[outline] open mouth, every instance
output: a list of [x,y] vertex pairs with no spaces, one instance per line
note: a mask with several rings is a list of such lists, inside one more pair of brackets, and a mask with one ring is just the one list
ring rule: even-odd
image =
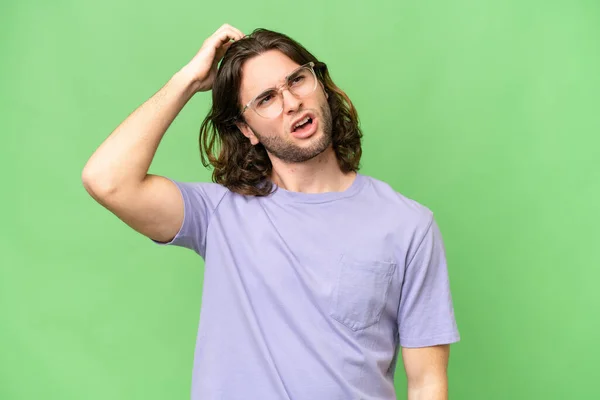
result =
[[302,133],[307,131],[310,130],[311,126],[312,126],[313,120],[311,116],[306,116],[306,117],[296,123],[293,128],[292,132],[297,133]]

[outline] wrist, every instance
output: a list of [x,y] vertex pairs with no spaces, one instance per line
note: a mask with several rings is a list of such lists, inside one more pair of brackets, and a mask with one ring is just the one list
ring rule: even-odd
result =
[[186,93],[191,97],[197,92],[199,91],[200,86],[195,76],[187,71],[184,67],[182,69],[176,72],[171,79],[172,82],[183,88]]

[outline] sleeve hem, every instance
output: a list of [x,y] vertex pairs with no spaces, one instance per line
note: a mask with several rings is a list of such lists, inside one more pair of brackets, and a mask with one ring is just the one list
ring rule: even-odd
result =
[[181,236],[187,221],[186,220],[187,215],[189,206],[187,197],[185,193],[179,186],[178,182],[170,178],[167,178],[177,187],[183,202],[183,213],[184,213],[181,225],[178,231],[174,237],[170,241],[164,242],[159,241],[152,239],[150,240],[158,245],[163,246],[167,246],[175,244],[179,240]]
[[451,333],[422,338],[400,338],[400,346],[407,348],[412,348],[425,347],[437,345],[450,344],[455,343],[460,341],[460,335],[457,331],[453,333]]

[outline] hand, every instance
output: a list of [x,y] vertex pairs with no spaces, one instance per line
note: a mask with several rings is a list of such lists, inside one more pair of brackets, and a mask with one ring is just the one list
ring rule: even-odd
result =
[[201,48],[194,57],[182,70],[193,82],[196,91],[207,91],[211,89],[216,75],[218,64],[233,41],[242,39],[245,35],[239,30],[225,23],[212,35],[205,40]]

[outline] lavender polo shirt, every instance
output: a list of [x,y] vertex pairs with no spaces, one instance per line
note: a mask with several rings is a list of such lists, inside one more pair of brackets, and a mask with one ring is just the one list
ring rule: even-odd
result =
[[393,190],[388,184],[359,173],[347,191],[312,194],[292,192],[279,188],[275,193],[263,198],[239,195],[218,184],[175,182],[184,200],[184,220],[180,230],[169,244],[190,248],[206,260],[200,319],[194,358],[191,400],[223,400],[246,399],[279,400],[396,399],[393,380],[400,347],[419,347],[458,342],[459,334],[454,315],[444,248],[440,231],[429,209]]

